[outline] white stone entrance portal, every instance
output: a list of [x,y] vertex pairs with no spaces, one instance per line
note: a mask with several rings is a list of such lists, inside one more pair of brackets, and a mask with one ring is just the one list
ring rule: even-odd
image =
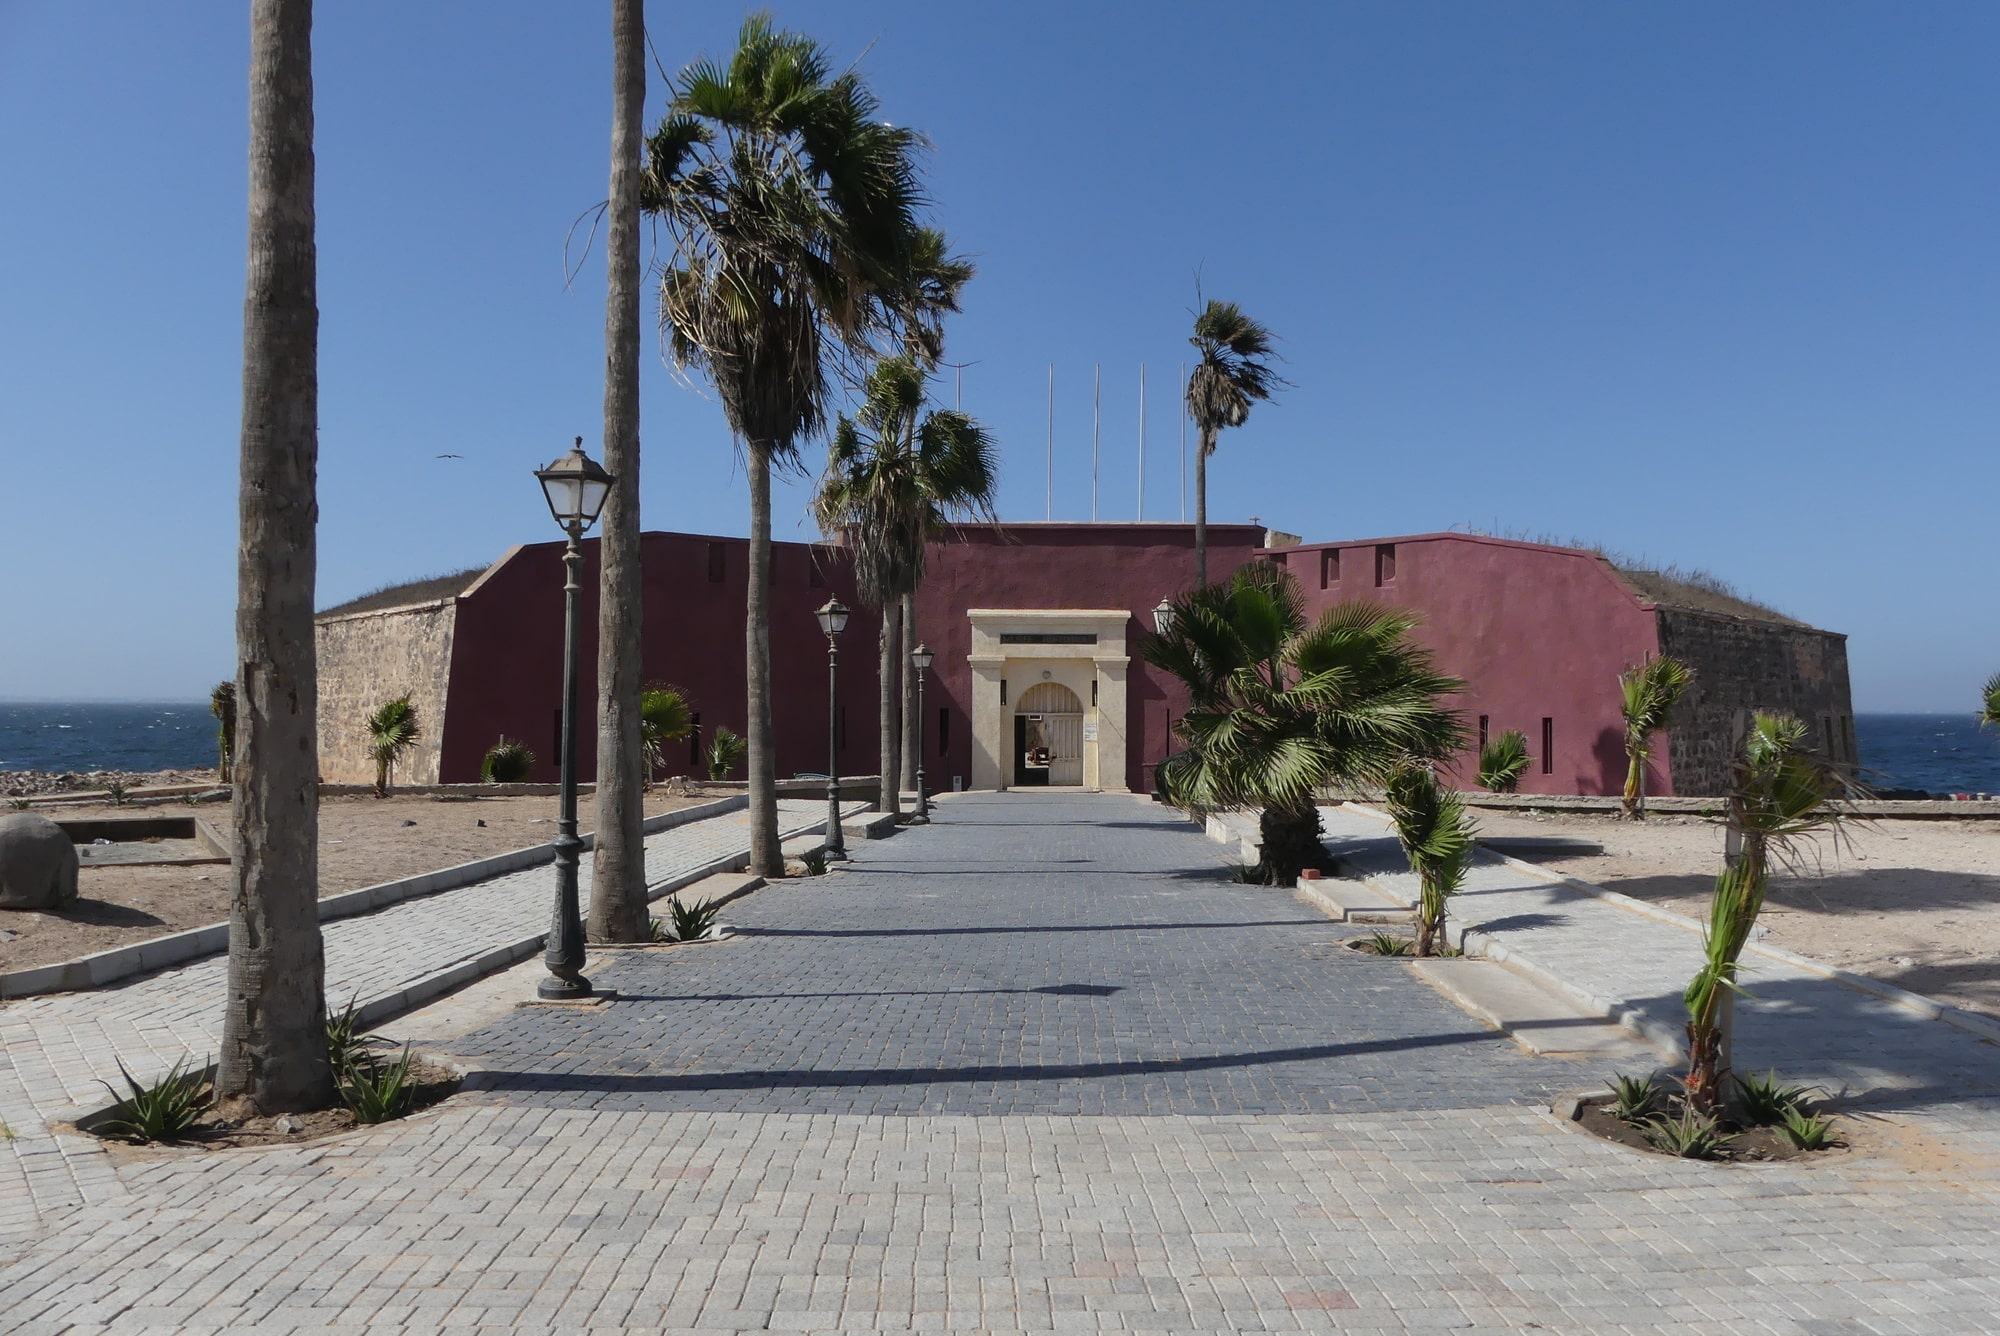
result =
[[1080,786],[1091,791],[1127,792],[1127,627],[1131,615],[1124,610],[970,609],[972,631],[973,735],[972,789],[1005,789],[1022,785]]

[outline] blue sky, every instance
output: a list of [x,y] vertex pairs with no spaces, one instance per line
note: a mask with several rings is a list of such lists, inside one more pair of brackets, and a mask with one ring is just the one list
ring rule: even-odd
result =
[[[1147,516],[1179,517],[1175,383],[1196,286],[1240,302],[1280,332],[1294,388],[1225,438],[1211,475],[1211,512],[1328,539],[1472,526],[1580,538],[1718,574],[1792,614],[1849,634],[1857,709],[1966,710],[2000,654],[1991,565],[2000,334],[2000,9],[1986,4],[1427,4],[789,4],[774,13],[863,65],[893,119],[928,133],[937,220],[982,266],[947,356],[965,363],[964,402],[1004,443],[1003,517],[1042,518],[1048,366],[1056,365],[1057,518],[1089,517],[1091,366],[1105,381],[1100,515],[1134,516],[1140,363],[1149,368]],[[0,698],[197,697],[230,672],[244,220],[245,6],[0,0],[0,439],[9,471],[0,625]],[[491,558],[554,533],[527,471],[601,429],[602,250],[566,290],[561,246],[571,220],[604,196],[609,112],[608,5],[323,3],[316,31],[322,332],[320,602]],[[718,409],[663,366],[650,339],[642,413],[647,527],[743,533],[747,493]],[[667,67],[727,49],[743,8],[655,0],[649,33]],[[802,484],[776,496],[779,535],[809,537]]]

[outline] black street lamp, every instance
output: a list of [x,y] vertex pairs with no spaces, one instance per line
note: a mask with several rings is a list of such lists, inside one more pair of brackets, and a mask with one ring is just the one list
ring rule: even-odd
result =
[[615,478],[582,451],[582,438],[577,436],[573,450],[536,474],[555,520],[566,532],[564,604],[564,657],[561,732],[559,828],[554,842],[557,891],[544,963],[551,977],[538,984],[537,995],[550,1001],[591,997],[592,986],[582,973],[585,955],[578,886],[579,853],[583,845],[577,834],[576,796],[578,627],[580,543],[583,532],[597,520]]
[[824,845],[824,857],[829,861],[845,861],[847,857],[841,823],[838,755],[837,644],[849,618],[849,610],[831,596],[826,604],[816,610],[815,615],[828,642],[829,686],[828,777],[827,798],[828,804],[827,835]]
[[917,797],[916,808],[909,824],[915,825],[929,824],[929,805],[924,756],[924,691],[926,674],[933,661],[933,653],[924,643],[919,643],[911,653],[911,663],[916,679],[916,772],[915,777]]

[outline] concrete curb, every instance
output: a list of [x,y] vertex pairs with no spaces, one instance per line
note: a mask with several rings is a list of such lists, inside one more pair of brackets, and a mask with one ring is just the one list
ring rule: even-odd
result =
[[[229,927],[225,921],[61,962],[0,973],[0,999],[85,990],[226,951]],[[545,844],[519,849],[435,871],[330,896],[319,901],[319,919],[323,923],[369,913],[407,900],[458,889],[494,877],[545,864],[553,859],[552,846]],[[737,795],[647,818],[642,827],[648,836],[748,807],[747,796]],[[583,836],[585,849],[594,847],[594,836]]]

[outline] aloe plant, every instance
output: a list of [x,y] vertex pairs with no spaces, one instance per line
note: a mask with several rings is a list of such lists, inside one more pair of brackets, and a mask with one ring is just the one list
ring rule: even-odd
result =
[[1797,862],[1803,843],[1825,832],[1839,839],[1848,784],[1838,769],[1806,748],[1807,729],[1803,722],[1785,715],[1758,713],[1734,770],[1723,823],[1741,841],[1741,851],[1715,880],[1704,943],[1705,961],[1684,992],[1690,1068],[1685,1082],[1689,1104],[1707,1114],[1718,1112],[1731,1065],[1730,1038],[1724,1010],[1737,987],[1738,960],[1761,911],[1775,865]]
[[1446,924],[1447,902],[1461,888],[1474,846],[1474,829],[1461,795],[1443,786],[1430,764],[1413,762],[1399,768],[1388,777],[1384,802],[1405,855],[1420,881],[1421,895],[1414,954],[1420,957],[1435,955]]
[[1484,744],[1480,750],[1478,784],[1492,793],[1513,793],[1531,761],[1525,734],[1518,730],[1507,730]]
[[100,1081],[118,1102],[112,1118],[102,1123],[98,1130],[104,1135],[138,1144],[179,1140],[191,1131],[212,1102],[213,1094],[205,1067],[190,1067],[191,1058],[184,1055],[164,1076],[149,1085],[141,1085],[120,1060],[116,1065],[130,1093],[121,1099],[108,1082]]

